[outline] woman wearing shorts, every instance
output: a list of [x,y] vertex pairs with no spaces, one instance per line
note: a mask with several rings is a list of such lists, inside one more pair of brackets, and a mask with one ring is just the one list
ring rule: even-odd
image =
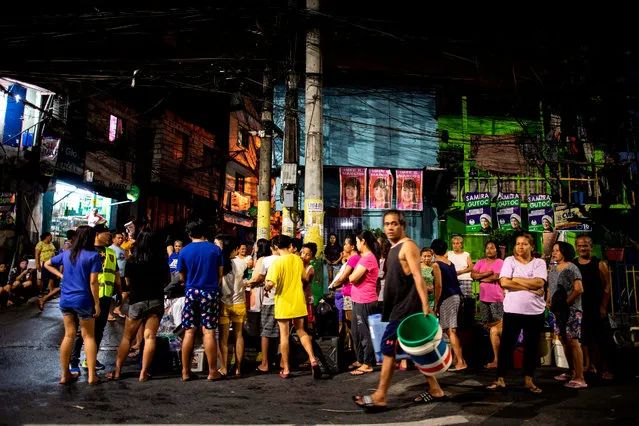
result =
[[[102,262],[100,256],[94,249],[95,230],[88,226],[79,226],[71,248],[48,260],[44,264],[46,270],[61,280],[61,293],[59,305],[62,312],[65,332],[60,349],[60,359],[62,370],[61,384],[72,383],[78,379],[79,374],[71,374],[69,366],[72,348],[77,329],[76,324],[79,320],[88,369],[88,384],[98,384],[96,373],[97,346],[94,335],[95,327],[95,318],[100,314],[98,274],[102,272]],[[64,265],[64,276],[58,269]]]
[[556,242],[552,250],[552,259],[556,264],[549,273],[548,277],[549,289],[547,299],[547,305],[550,309],[549,321],[553,327],[554,333],[562,342],[566,357],[571,368],[571,374],[564,373],[554,378],[559,381],[566,381],[565,387],[579,389],[588,387],[583,374],[583,355],[580,342],[583,310],[582,301],[583,286],[581,273],[576,265],[571,262],[575,255],[574,247],[565,242]]
[[147,381],[151,377],[148,371],[155,351],[157,330],[164,311],[164,288],[170,281],[170,271],[164,255],[165,246],[163,242],[158,239],[155,233],[144,228],[138,235],[131,256],[127,262],[125,277],[129,291],[129,307],[122,338],[118,350],[115,370],[108,373],[106,377],[111,380],[119,380],[122,367],[127,357],[131,347],[131,341],[143,321],[144,323],[144,349],[142,357],[142,366],[139,376],[139,382]]
[[504,298],[503,291],[499,283],[499,275],[504,262],[497,255],[497,247],[493,241],[488,241],[485,245],[485,258],[480,260],[475,264],[471,273],[472,279],[480,281],[480,311],[483,324],[489,331],[494,357],[493,361],[487,364],[485,368],[496,368],[498,364],[498,356],[502,329],[503,307],[503,302]]

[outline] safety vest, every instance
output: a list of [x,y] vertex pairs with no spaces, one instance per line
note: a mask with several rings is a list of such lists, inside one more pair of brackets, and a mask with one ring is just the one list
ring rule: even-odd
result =
[[117,255],[113,249],[105,247],[106,251],[102,266],[102,272],[98,275],[99,283],[99,298],[106,297],[112,297],[114,293],[114,286],[116,277]]

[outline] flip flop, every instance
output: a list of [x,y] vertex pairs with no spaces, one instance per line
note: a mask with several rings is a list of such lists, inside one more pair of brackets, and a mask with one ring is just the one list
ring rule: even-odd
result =
[[258,366],[255,370],[256,373],[261,374],[267,374],[269,373],[268,369],[267,371],[260,370]]
[[218,371],[219,376],[218,377],[210,378],[207,377],[207,380],[211,382],[215,382],[223,380],[226,378],[226,375],[224,375]]
[[357,369],[361,367],[361,364],[359,364],[356,362],[355,362],[348,366],[348,369],[351,370]]
[[497,383],[499,382],[495,381],[490,385],[486,386],[486,388],[485,389],[490,391],[505,390],[507,386],[503,385],[503,386]]
[[366,374],[371,373],[375,370],[365,370],[357,369],[350,372],[350,374],[354,376],[360,376]]
[[583,389],[588,388],[588,385],[585,383],[580,382],[576,380],[570,380],[568,383],[564,384],[564,387],[575,389]]
[[110,381],[118,381],[120,380],[120,376],[115,376],[115,371],[109,371],[105,376],[106,379]]
[[189,382],[194,380],[197,379],[197,375],[193,374],[195,373],[190,372],[188,377],[182,377],[181,380],[183,382]]
[[315,380],[319,380],[321,378],[322,374],[321,368],[319,363],[318,360],[311,361],[311,365],[312,375]]
[[427,404],[433,402],[439,402],[443,401],[448,400],[448,396],[444,395],[439,397],[436,397],[432,395],[428,392],[423,392],[418,395],[418,396],[414,398],[413,402],[417,404]]
[[542,393],[542,389],[534,385],[530,386],[525,388],[530,392],[534,394],[538,394]]
[[76,373],[71,373],[71,376],[64,382],[59,382],[59,384],[64,385],[68,385],[77,382],[80,376],[80,374]]
[[290,377],[290,372],[288,373],[284,373],[284,372],[282,369],[279,374],[282,379],[286,379]]
[[573,378],[572,377],[570,374],[566,373],[561,373],[563,374],[554,377],[555,380],[560,381],[569,381]]
[[355,404],[356,405],[361,408],[368,413],[374,413],[386,411],[388,410],[388,407],[384,405],[385,406],[376,405],[374,404],[370,395],[363,396],[353,396],[352,398]]
[[153,378],[152,377],[150,374],[146,373],[142,378],[139,378],[139,382],[144,382],[148,381]]
[[[129,358],[135,358],[139,356],[140,352],[140,350],[138,349],[134,350],[131,350],[127,356]],[[115,319],[114,320],[115,322]]]
[[116,320],[116,318],[112,316],[110,316],[109,318],[108,316],[108,321],[111,322],[117,321]]

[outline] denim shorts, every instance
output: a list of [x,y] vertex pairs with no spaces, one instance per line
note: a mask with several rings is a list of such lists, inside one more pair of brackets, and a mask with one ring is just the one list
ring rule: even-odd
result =
[[87,308],[68,308],[60,307],[63,316],[72,315],[77,316],[81,320],[88,320],[93,318],[95,311],[93,307]]

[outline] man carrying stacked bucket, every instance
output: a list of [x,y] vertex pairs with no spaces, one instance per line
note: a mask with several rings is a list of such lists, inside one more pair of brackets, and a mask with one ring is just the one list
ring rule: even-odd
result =
[[387,394],[395,366],[395,358],[399,334],[403,336],[399,338],[402,349],[410,353],[419,369],[425,374],[429,387],[428,392],[423,392],[415,398],[415,402],[426,403],[446,398],[435,376],[448,368],[452,360],[449,349],[441,337],[441,330],[435,318],[429,315],[428,292],[420,272],[420,249],[405,233],[406,221],[403,213],[396,210],[385,211],[383,219],[384,231],[392,245],[386,261],[386,280],[384,290],[384,308],[381,321],[388,322],[382,340],[381,349],[383,356],[383,361],[378,389],[371,395],[353,397],[355,404],[367,411],[372,412],[385,410],[387,406]]

